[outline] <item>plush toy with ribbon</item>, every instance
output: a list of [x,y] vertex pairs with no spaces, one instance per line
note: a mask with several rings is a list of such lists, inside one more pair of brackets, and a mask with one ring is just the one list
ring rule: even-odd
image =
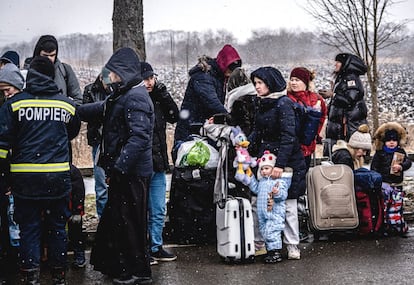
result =
[[251,181],[252,172],[251,168],[254,168],[257,164],[256,158],[252,158],[249,153],[247,149],[250,143],[247,139],[246,135],[244,134],[239,126],[233,127],[230,136],[232,143],[235,148],[236,152],[236,156],[233,162],[233,166],[238,169],[237,170],[235,175],[235,179],[246,185],[249,185]]

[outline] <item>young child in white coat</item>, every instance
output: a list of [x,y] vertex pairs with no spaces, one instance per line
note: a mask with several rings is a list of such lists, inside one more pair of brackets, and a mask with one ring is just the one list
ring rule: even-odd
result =
[[285,203],[288,193],[288,188],[290,187],[292,176],[292,171],[286,170],[283,173],[281,178],[276,179],[272,179],[271,176],[272,171],[275,164],[276,156],[268,151],[265,151],[263,155],[258,162],[259,168],[257,175],[257,180],[253,175],[249,186],[250,190],[257,195],[257,211],[259,223],[259,230],[265,241],[267,254],[263,261],[266,263],[274,263],[282,261],[281,248],[282,250],[282,234],[285,224],[285,211],[286,213]]

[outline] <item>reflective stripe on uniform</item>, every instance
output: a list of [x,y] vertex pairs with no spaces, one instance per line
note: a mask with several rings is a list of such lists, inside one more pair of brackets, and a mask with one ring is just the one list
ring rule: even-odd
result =
[[69,162],[65,162],[61,163],[56,163],[34,164],[30,163],[12,164],[10,166],[10,172],[36,172],[40,173],[49,172],[60,172],[69,171],[70,169]]
[[2,149],[0,149],[0,158],[6,158],[8,153],[8,150]]
[[23,100],[17,101],[11,104],[13,112],[17,111],[21,108],[33,107],[44,108],[59,108],[64,109],[73,115],[75,114],[75,112],[76,108],[72,105],[69,103],[59,100],[55,100],[35,99],[25,99],[27,100]]

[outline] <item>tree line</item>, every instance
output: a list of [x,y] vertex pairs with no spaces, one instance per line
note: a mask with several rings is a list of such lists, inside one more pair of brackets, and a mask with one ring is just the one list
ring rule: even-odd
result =
[[[168,30],[146,33],[145,36],[147,60],[156,66],[163,65],[186,65],[190,68],[196,63],[198,56],[207,55],[214,57],[224,44],[229,43],[237,47],[245,63],[253,65],[267,65],[272,64],[277,65],[289,63],[312,63],[326,61],[332,61],[336,52],[343,52],[320,41],[320,36],[313,32],[295,32],[285,29],[272,30],[268,28],[252,31],[252,36],[244,43],[239,43],[233,34],[226,30],[199,32],[191,32]],[[104,65],[113,52],[113,45],[112,34],[84,34],[76,33],[57,38],[59,43],[59,58],[79,68],[98,68]],[[387,61],[412,62],[414,55],[414,38],[410,39],[381,51],[379,57]],[[2,53],[7,50],[16,50],[20,56],[22,65],[25,58],[32,56],[35,44],[38,38],[34,38],[30,41],[11,44],[1,48]]]

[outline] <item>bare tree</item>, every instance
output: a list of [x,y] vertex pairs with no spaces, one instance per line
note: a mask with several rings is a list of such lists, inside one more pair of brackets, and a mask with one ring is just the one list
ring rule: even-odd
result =
[[385,49],[402,41],[408,37],[402,34],[408,20],[404,20],[399,23],[387,22],[386,19],[387,12],[391,6],[395,4],[395,1],[389,0],[308,0],[306,10],[317,20],[320,22],[323,30],[322,34],[321,41],[328,45],[336,48],[341,51],[346,50],[355,54],[362,58],[368,66],[367,77],[371,93],[372,105],[371,111],[374,131],[378,128],[379,124],[378,87],[379,80],[378,63],[377,57],[380,50]]
[[129,47],[135,50],[142,61],[146,59],[145,43],[143,25],[143,0],[114,0],[113,21],[113,49],[116,50],[122,47]]

